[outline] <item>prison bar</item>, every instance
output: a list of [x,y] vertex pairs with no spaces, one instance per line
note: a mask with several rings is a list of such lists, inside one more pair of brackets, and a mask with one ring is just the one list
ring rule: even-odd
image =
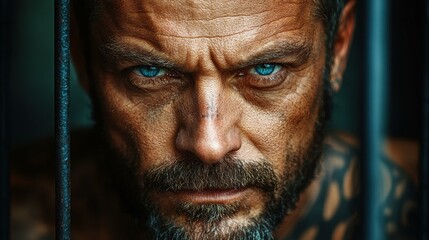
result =
[[70,13],[70,4],[68,0],[56,0],[55,3],[55,133],[56,155],[56,185],[55,189],[56,193],[56,240],[69,240],[71,236],[70,228],[71,218],[70,163],[70,148],[69,115],[70,89],[70,35],[69,31]]
[[[387,84],[387,38],[388,0],[367,0],[365,3],[368,21],[366,27],[366,49],[365,59],[367,95],[366,106],[368,111],[364,123],[366,129],[363,140],[365,157],[363,164],[365,175],[362,179],[364,195],[364,210],[362,222],[365,226],[362,239],[383,239],[376,206],[377,200],[377,194],[380,188],[376,172],[383,137],[382,130],[385,89]],[[56,210],[56,239],[70,239],[70,166],[69,103],[69,69],[70,65],[69,42],[69,0],[55,0],[55,34],[56,38],[55,45],[55,82],[56,102],[55,106],[56,112],[56,155],[57,159],[56,192],[57,201]],[[429,136],[429,72],[428,30],[429,4],[426,0],[425,27],[426,34],[425,49],[425,75],[423,125],[421,169],[420,176],[422,194],[421,229],[421,239],[428,239],[427,231],[428,227],[428,166],[429,148],[428,144]],[[1,172],[0,176],[2,195],[0,202],[1,211],[0,216],[0,239],[8,239],[9,213],[8,194],[4,194],[3,190],[8,189],[8,175]],[[7,65],[5,61],[7,54],[0,54],[1,74],[1,112],[4,117],[6,90],[3,84],[8,80],[2,69]],[[0,166],[2,170],[9,169],[4,147],[5,135],[4,118],[1,117],[1,158]],[[1,13],[2,18],[2,36],[7,36],[3,31],[5,29],[3,20],[6,0],[2,0]],[[1,42],[3,51],[3,42]]]
[[9,171],[8,150],[7,123],[8,116],[7,112],[7,103],[9,84],[9,60],[10,52],[9,35],[11,8],[11,2],[7,0],[1,0],[0,4],[0,17],[1,21],[0,26],[0,97],[0,239],[9,239],[10,217],[10,198]]
[[429,233],[428,235],[429,228],[429,160],[429,1],[423,1],[423,12],[422,10],[424,24],[422,24],[424,33],[424,54],[423,77],[423,100],[422,123],[421,150],[419,179],[420,185],[420,237],[421,240],[429,240]]
[[385,239],[383,225],[379,205],[381,202],[380,195],[382,188],[382,182],[379,172],[382,153],[382,143],[385,136],[384,131],[384,127],[386,111],[386,101],[388,85],[388,35],[389,9],[388,0],[368,0],[364,2],[365,25],[364,26],[364,45],[365,49],[363,65],[365,76],[365,80],[363,89],[364,107],[363,119],[362,154],[362,169],[361,173],[362,195],[362,235],[361,239],[372,240],[380,240]]

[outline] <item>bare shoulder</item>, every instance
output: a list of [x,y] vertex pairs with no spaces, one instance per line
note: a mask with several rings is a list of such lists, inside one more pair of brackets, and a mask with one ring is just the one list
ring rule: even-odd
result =
[[350,135],[342,133],[331,133],[325,139],[324,149],[319,170],[314,181],[309,186],[302,194],[296,210],[290,215],[294,220],[284,224],[286,233],[282,239],[297,239],[301,240],[324,239],[349,239],[353,236],[357,217],[357,206],[359,187],[359,170],[358,166],[359,146],[358,141]]
[[383,190],[381,194],[380,213],[384,221],[386,235],[391,239],[417,239],[418,199],[418,142],[413,140],[405,139],[390,138],[385,141],[384,148],[384,154],[381,160],[381,166],[380,173],[382,177],[382,182]]
[[385,147],[385,153],[386,159],[390,161],[395,164],[398,168],[402,169],[407,176],[411,179],[414,185],[418,186],[418,166],[419,150],[419,146],[418,141],[410,139],[390,138],[385,142],[384,149]]
[[[295,220],[292,228],[288,229],[285,239],[352,239],[357,236],[356,227],[359,221],[360,173],[360,162],[359,155],[360,145],[357,137],[343,132],[333,132],[326,137],[324,151],[321,161],[320,170],[315,180],[302,195],[297,209],[292,215]],[[418,146],[417,141],[396,139],[387,139],[381,159],[382,167],[380,171],[383,181],[383,189],[380,213],[384,218],[386,235],[391,239],[414,239],[416,230],[412,221],[417,208],[417,176]]]

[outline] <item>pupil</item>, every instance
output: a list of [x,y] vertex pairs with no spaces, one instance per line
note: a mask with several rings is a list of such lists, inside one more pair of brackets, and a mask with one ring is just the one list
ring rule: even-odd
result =
[[255,69],[258,74],[263,75],[269,75],[274,72],[275,66],[274,64],[259,64],[261,65],[257,65]]
[[153,77],[159,74],[160,70],[160,68],[153,66],[144,66],[140,68],[140,73],[145,77]]

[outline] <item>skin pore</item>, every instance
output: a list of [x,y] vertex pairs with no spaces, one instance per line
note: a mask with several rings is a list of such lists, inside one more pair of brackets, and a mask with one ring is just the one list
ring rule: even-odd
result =
[[[82,83],[92,88],[94,101],[98,104],[101,124],[117,161],[129,166],[137,194],[128,201],[141,207],[140,217],[166,227],[151,234],[160,234],[171,226],[184,232],[188,238],[201,239],[208,234],[222,239],[239,230],[254,226],[255,231],[270,233],[273,229],[293,207],[299,194],[313,177],[314,164],[320,155],[324,109],[323,100],[323,78],[326,65],[325,35],[322,23],[314,15],[314,1],[212,1],[159,1],[151,2],[137,1],[100,1],[90,24],[90,46],[92,59],[90,67],[92,74],[91,82]],[[343,64],[348,46],[348,40],[340,44],[338,57],[334,59],[334,66]],[[258,224],[268,218],[266,229],[258,229]],[[269,218],[269,211],[276,212],[276,216]],[[236,238],[243,238],[245,233],[237,233]],[[215,215],[219,217],[211,220],[206,217]]]
[[[72,174],[72,239],[272,239],[359,239],[359,178],[359,148],[355,138],[346,134],[330,132],[324,141],[323,155],[319,158],[326,103],[322,100],[330,97],[329,89],[338,90],[353,27],[353,1],[347,1],[331,53],[328,38],[336,27],[327,28],[322,16],[332,16],[326,8],[336,0],[282,1],[215,1],[124,1],[94,0],[99,6],[91,11],[91,18],[71,15],[82,23],[77,32],[75,23],[71,26],[73,53],[80,80],[91,95],[95,109],[96,129],[74,130],[71,138]],[[16,151],[11,159],[11,235],[12,239],[55,239],[54,143],[43,141]],[[380,169],[384,185],[379,211],[384,220],[382,227],[388,239],[416,239],[418,217],[416,178],[416,168],[418,145],[410,141],[388,139]],[[312,1],[327,4],[316,14],[311,13]],[[72,4],[84,8],[91,0],[72,0]],[[314,168],[319,164],[317,174],[313,181]]]

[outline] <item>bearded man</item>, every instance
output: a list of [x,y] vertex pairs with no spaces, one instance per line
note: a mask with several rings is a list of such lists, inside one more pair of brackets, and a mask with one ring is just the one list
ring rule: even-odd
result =
[[344,239],[353,235],[356,194],[354,176],[357,155],[352,138],[338,134],[327,137],[328,147],[323,148],[324,127],[329,115],[332,94],[339,90],[353,33],[355,1],[328,0],[210,1],[206,0],[148,1],[144,0],[112,1],[102,0],[84,1],[74,0],[72,4],[72,54],[80,81],[92,98],[98,134],[79,133],[75,139],[72,155],[73,161],[73,237],[79,239],[281,239],[288,237],[294,239]]

